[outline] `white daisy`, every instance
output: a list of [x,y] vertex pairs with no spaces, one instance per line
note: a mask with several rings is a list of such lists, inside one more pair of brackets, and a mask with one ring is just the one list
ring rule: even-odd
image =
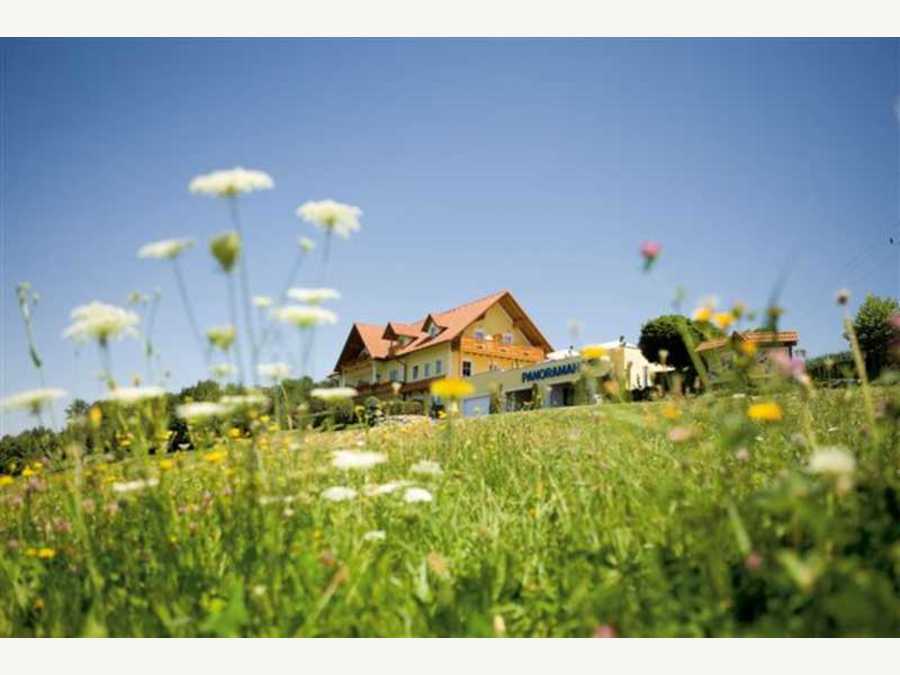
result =
[[290,368],[289,364],[282,362],[277,362],[273,363],[262,363],[258,365],[257,369],[260,376],[271,380],[277,383],[289,377],[291,368]]
[[126,482],[114,483],[112,486],[112,490],[117,493],[127,493],[157,486],[159,483],[158,479],[154,478],[149,479],[135,480]]
[[356,490],[343,486],[334,486],[328,488],[321,493],[321,497],[329,501],[342,501],[354,499],[357,495]]
[[145,386],[141,387],[119,387],[111,391],[106,395],[105,400],[117,402],[123,404],[134,404],[145,400],[157,398],[164,396],[166,392],[163,388],[154,386]]
[[329,388],[315,388],[310,391],[309,395],[313,397],[326,401],[345,399],[351,399],[357,395],[356,389],[349,387],[331,387]]
[[384,530],[372,530],[367,532],[362,536],[362,540],[368,542],[382,541],[386,539],[386,534]]
[[268,397],[263,394],[256,392],[250,392],[243,395],[234,395],[222,396],[219,401],[220,404],[226,407],[231,411],[234,411],[246,408],[258,408],[267,407],[269,403]]
[[360,230],[359,218],[363,213],[358,207],[334,201],[328,200],[306,202],[296,210],[297,215],[304,220],[325,231],[332,232],[346,239],[351,233]]
[[337,322],[337,315],[332,311],[313,305],[289,305],[274,309],[271,314],[278,320],[284,323],[290,324],[302,329],[311,328],[321,325],[334,324]]
[[139,258],[150,259],[173,259],[194,245],[194,240],[186,238],[177,238],[158,241],[146,244],[139,249],[137,254]]
[[318,305],[325,301],[340,299],[341,295],[337,290],[330,288],[290,288],[287,292],[287,296],[293,300],[311,305]]
[[417,463],[411,467],[410,471],[414,474],[437,476],[442,474],[442,470],[438,462],[428,460],[424,460]]
[[211,345],[216,347],[225,352],[231,347],[236,337],[236,328],[231,324],[227,325],[215,326],[207,330],[206,334],[207,338]]
[[115,306],[96,301],[77,307],[71,312],[72,324],[64,330],[63,337],[82,342],[92,338],[104,343],[113,338],[124,337],[137,337],[138,333],[135,327],[139,324],[140,319],[137,313]]
[[247,170],[240,167],[228,170],[220,170],[197,176],[189,183],[189,189],[191,193],[223,197],[233,197],[243,193],[248,193],[254,191],[274,188],[274,183],[271,177],[265,172],[254,170]]
[[855,470],[856,466],[856,462],[854,458],[849,452],[842,448],[838,447],[824,447],[816,450],[809,460],[808,469],[809,473],[822,474],[836,476],[850,476]]
[[214,417],[218,417],[226,415],[230,411],[228,407],[219,403],[211,402],[194,402],[180,405],[176,408],[176,415],[181,418],[193,421],[198,421]]
[[430,502],[433,501],[433,496],[428,490],[417,487],[410,487],[404,493],[404,501],[408,503]]
[[386,461],[385,454],[374,452],[343,450],[338,450],[333,453],[332,465],[336,468],[343,470],[366,470],[371,468]]
[[55,400],[67,396],[67,391],[57,388],[41,388],[32,390],[23,391],[0,400],[0,409],[24,409],[36,414],[47,405],[51,404]]

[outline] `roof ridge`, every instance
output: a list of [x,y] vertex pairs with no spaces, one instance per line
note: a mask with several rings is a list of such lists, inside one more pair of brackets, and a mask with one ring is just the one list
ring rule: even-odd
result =
[[486,300],[493,297],[509,293],[509,291],[505,289],[497,291],[446,310],[435,312],[431,312],[428,314],[444,314],[462,309]]

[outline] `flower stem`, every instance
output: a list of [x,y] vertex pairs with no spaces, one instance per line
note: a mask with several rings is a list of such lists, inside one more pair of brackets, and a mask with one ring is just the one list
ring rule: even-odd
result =
[[[228,301],[231,320],[233,326],[237,327],[237,306],[234,280],[232,274],[227,274]],[[240,384],[243,386],[245,382],[245,377],[244,364],[241,346],[240,336],[236,334],[234,340],[235,356],[237,363]]]
[[237,198],[231,198],[229,202],[232,219],[241,241],[242,249],[239,258],[239,263],[244,311],[244,317],[250,343],[250,363],[252,370],[251,378],[255,386],[257,379],[257,372],[258,350],[255,334],[254,323],[251,305],[247,261],[247,243],[244,235],[238,208]]
[[208,366],[209,360],[206,350],[204,348],[204,342],[197,323],[191,302],[190,301],[181,269],[177,258],[172,258],[173,267],[175,274],[178,288],[191,328],[202,354],[204,354],[205,361]]
[[866,370],[865,364],[856,333],[849,315],[845,315],[844,321],[845,329],[849,338],[851,346],[851,351],[856,369],[859,376],[862,390],[864,404],[868,422],[873,436],[877,434],[877,430],[873,403]]

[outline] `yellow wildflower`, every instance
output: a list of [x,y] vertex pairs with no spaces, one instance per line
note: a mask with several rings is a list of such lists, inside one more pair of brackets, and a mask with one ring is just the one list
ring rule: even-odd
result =
[[270,416],[268,415],[261,415],[259,419],[261,423],[266,424],[270,421]]
[[14,480],[12,476],[6,475],[0,475],[0,487],[7,486],[13,484]]
[[735,319],[734,315],[729,312],[721,312],[714,315],[713,319],[717,326],[724,331],[728,329],[733,323]]
[[174,460],[168,459],[164,459],[159,462],[159,466],[161,470],[166,471],[173,469],[175,466]]
[[708,323],[712,317],[712,309],[707,306],[701,306],[694,311],[693,316],[693,320],[703,323]]
[[36,557],[38,552],[36,548],[32,547],[28,547],[25,551],[26,555],[29,557]]
[[744,341],[739,344],[739,350],[746,356],[750,357],[755,355],[757,351],[757,347],[756,343],[748,341]]
[[444,410],[440,410],[438,413],[438,417],[439,419],[443,419],[446,418],[447,414]]
[[55,549],[47,547],[41,547],[37,552],[37,557],[41,559],[51,559],[55,557],[56,553]]
[[782,419],[783,415],[781,407],[776,402],[764,402],[751,405],[746,413],[751,420],[767,422],[778,421]]
[[436,381],[431,385],[430,390],[432,395],[453,400],[458,399],[471,394],[474,390],[473,385],[467,381],[460,378],[449,377]]
[[681,415],[681,411],[677,406],[670,402],[663,406],[662,411],[662,415],[666,418],[670,420],[674,420],[678,419]]
[[228,436],[233,439],[237,439],[241,437],[241,433],[240,429],[233,427],[228,430]]
[[581,350],[581,357],[587,360],[597,360],[607,356],[607,350],[602,346],[598,344],[593,345],[586,345]]
[[222,450],[214,450],[203,455],[203,460],[210,463],[218,463],[222,461],[226,458],[226,453]]
[[95,405],[90,408],[88,415],[91,424],[94,428],[98,428],[102,420],[103,415],[100,406]]
[[22,476],[26,478],[29,478],[35,475],[36,472],[32,469],[30,467],[26,467],[22,472]]

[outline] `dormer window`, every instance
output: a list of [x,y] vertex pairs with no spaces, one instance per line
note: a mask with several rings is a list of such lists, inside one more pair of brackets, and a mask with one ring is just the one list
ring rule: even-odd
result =
[[430,324],[428,329],[428,333],[430,337],[435,337],[440,331],[439,327],[435,324],[433,323],[431,324]]

